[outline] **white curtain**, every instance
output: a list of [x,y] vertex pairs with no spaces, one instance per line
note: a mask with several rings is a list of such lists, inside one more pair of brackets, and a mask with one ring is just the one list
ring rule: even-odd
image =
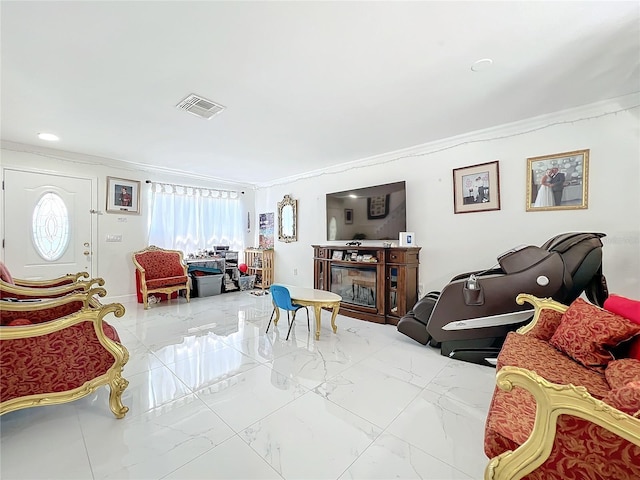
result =
[[152,183],[149,235],[149,244],[164,248],[180,250],[187,254],[203,249],[210,249],[216,245],[228,245],[230,250],[241,251],[243,247],[243,228],[241,203],[238,192],[223,191],[166,184]]

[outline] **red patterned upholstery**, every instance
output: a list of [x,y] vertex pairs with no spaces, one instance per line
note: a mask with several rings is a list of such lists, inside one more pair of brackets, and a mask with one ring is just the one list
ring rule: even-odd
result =
[[0,352],[0,371],[4,372],[0,377],[0,398],[2,402],[15,398],[47,392],[61,392],[82,386],[86,382],[104,373],[114,364],[114,358],[100,343],[91,322],[84,322],[49,334],[3,342]]
[[621,387],[614,389],[605,397],[604,401],[610,405],[630,415],[640,418],[640,381],[632,381]]
[[170,299],[172,294],[181,290],[185,290],[188,302],[190,297],[189,280],[187,274],[187,268],[183,261],[183,257],[182,252],[175,250],[166,250],[151,246],[146,249],[133,254],[133,260],[136,267],[136,280],[140,285],[140,293],[146,310],[148,307],[148,295],[152,293],[166,294]]
[[152,289],[155,288],[166,287],[178,285],[182,284],[183,286],[187,282],[187,278],[186,274],[181,276],[177,276],[164,278],[154,279],[147,280],[147,287]]
[[181,256],[175,252],[169,252],[162,250],[152,251],[136,254],[136,259],[145,270],[147,275],[151,278],[157,278],[178,277],[184,275],[184,268],[181,261]]
[[619,388],[632,381],[640,381],[640,361],[633,359],[619,359],[609,363],[606,368],[604,373],[607,381],[611,389]]
[[578,298],[571,305],[564,314],[561,322],[549,343],[585,366],[593,368],[602,368],[613,359],[613,354],[607,349],[614,347],[620,343],[629,339],[640,332],[640,326],[623,317],[607,311]]
[[528,335],[533,336],[539,339],[547,341],[552,337],[561,321],[563,314],[560,312],[550,309],[542,310],[534,327],[525,334]]
[[[122,418],[128,409],[121,404],[121,395],[128,383],[121,375],[122,369],[129,357],[125,347],[121,345],[119,336],[115,328],[103,320],[104,315],[114,312],[118,317],[124,315],[124,308],[118,304],[85,306],[91,297],[88,293],[86,302],[76,300],[77,295],[46,301],[55,305],[41,310],[27,310],[27,306],[38,305],[10,302],[0,302],[0,314],[3,325],[0,329],[0,414],[21,408],[66,402],[89,394],[97,387],[108,384],[111,389],[109,404],[116,417]],[[100,335],[95,331],[101,327],[104,335]]]
[[[507,336],[497,361],[497,370],[507,366],[521,367],[534,372],[550,382],[563,385],[571,384],[585,387],[591,395],[628,414],[640,418],[640,362],[633,359],[622,359],[610,361],[605,369],[587,368],[536,336],[544,337],[553,329],[552,324],[558,320],[557,312],[549,311],[550,315],[539,316],[548,324],[536,332],[530,331],[523,335],[513,332]],[[522,478],[526,480],[620,480],[640,479],[640,447],[596,423],[564,413],[558,417],[555,436],[550,456],[533,472]],[[508,451],[516,451],[530,436],[533,430],[536,411],[536,401],[532,394],[524,388],[515,387],[509,392],[496,387],[485,425],[484,449],[487,457],[494,458]],[[618,328],[617,319],[613,319],[614,328],[602,328],[603,332],[619,332],[627,327]],[[599,322],[586,318],[591,327]],[[613,338],[624,338],[624,334],[614,333]],[[576,341],[582,342],[584,337],[578,335]]]
[[75,301],[73,302],[67,303],[40,310],[31,310],[27,312],[23,311],[12,311],[4,310],[0,311],[0,325],[7,325],[15,319],[24,318],[28,319],[31,323],[36,324],[63,317],[78,311],[83,307],[83,301]]
[[501,351],[498,357],[497,370],[506,365],[519,367],[534,371],[539,375],[553,383],[566,384],[569,378],[574,385],[585,386],[592,396],[601,399],[609,393],[610,387],[603,374],[597,372],[581,365],[557,350],[544,341],[532,337],[528,335],[521,335],[511,331],[507,336]]

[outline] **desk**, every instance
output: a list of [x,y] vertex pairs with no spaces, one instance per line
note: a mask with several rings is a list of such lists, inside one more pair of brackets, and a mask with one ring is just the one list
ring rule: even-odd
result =
[[[315,339],[319,340],[320,336],[321,320],[322,307],[332,308],[331,324],[334,334],[338,331],[335,323],[335,319],[339,310],[342,297],[334,293],[322,290],[281,284],[289,290],[293,303],[305,306],[313,306],[316,326],[315,333]],[[281,311],[276,307],[276,314],[273,325],[277,325]]]

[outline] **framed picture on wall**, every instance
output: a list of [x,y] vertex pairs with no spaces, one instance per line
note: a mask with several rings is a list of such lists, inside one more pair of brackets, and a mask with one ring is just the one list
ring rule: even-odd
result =
[[353,224],[353,209],[344,209],[344,214],[345,224]]
[[578,209],[588,209],[588,175],[589,149],[549,155],[527,158],[526,211],[540,211]]
[[454,213],[468,213],[495,210],[500,210],[499,167],[499,162],[495,161],[454,169],[453,173],[454,199]]
[[140,181],[135,181],[112,177],[107,177],[107,204],[106,209],[107,213],[117,213],[140,214]]
[[374,219],[381,219],[386,217],[389,212],[389,208],[390,194],[386,194],[367,198],[367,217],[369,220]]

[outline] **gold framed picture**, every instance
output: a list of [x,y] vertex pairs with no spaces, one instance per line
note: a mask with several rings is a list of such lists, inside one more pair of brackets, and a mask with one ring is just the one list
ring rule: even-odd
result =
[[140,214],[140,181],[135,181],[112,177],[107,177],[107,204],[106,209],[107,213],[115,213]]
[[454,199],[454,213],[469,213],[496,210],[500,210],[499,165],[497,161],[453,169]]
[[526,211],[540,211],[578,209],[588,209],[588,174],[589,150],[585,149],[543,156],[527,158]]

